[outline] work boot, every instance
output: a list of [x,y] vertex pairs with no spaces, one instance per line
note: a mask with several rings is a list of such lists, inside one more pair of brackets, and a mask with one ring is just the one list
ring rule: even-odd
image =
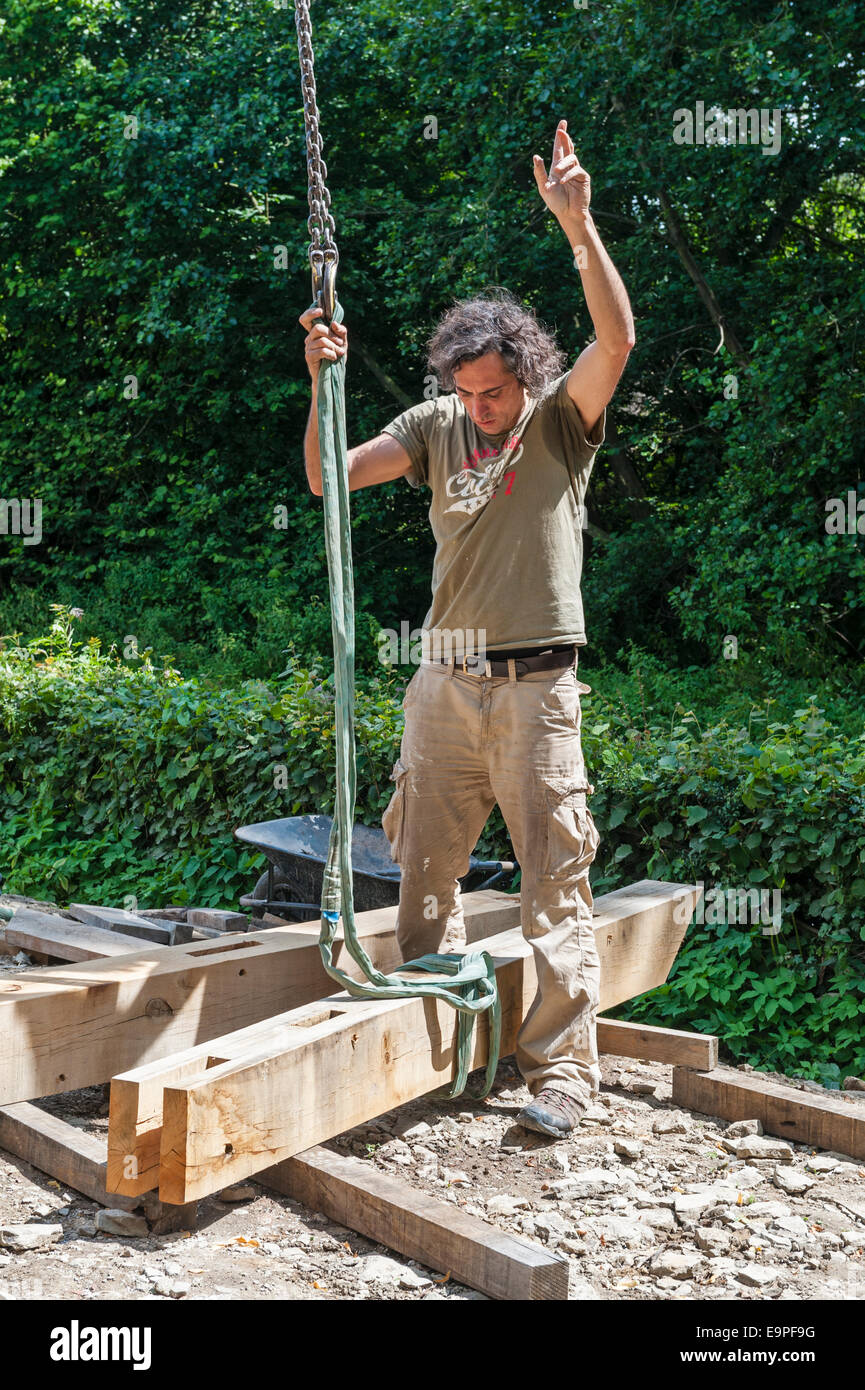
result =
[[579,1123],[588,1108],[587,1101],[559,1091],[545,1088],[519,1111],[516,1122],[529,1130],[557,1137],[563,1137],[571,1132]]

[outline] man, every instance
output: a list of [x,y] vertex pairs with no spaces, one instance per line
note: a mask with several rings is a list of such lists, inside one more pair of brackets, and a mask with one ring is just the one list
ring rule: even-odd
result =
[[[517,1118],[524,1127],[557,1137],[573,1130],[601,1085],[596,1033],[600,967],[594,940],[589,872],[599,838],[586,802],[587,784],[580,737],[580,694],[590,690],[576,678],[577,648],[586,643],[580,594],[583,501],[596,450],[604,440],[605,413],[635,341],[629,298],[590,217],[590,177],[580,165],[564,120],[557,128],[549,177],[539,156],[533,158],[537,186],[574,252],[597,337],[562,375],[563,354],[532,314],[506,293],[457,303],[444,315],[429,344],[429,365],[446,393],[403,412],[375,438],[347,451],[351,490],[402,477],[431,489],[430,519],[437,543],[426,635],[464,638],[461,658],[430,645],[404,696],[405,730],[392,778],[396,785],[382,823],[402,872],[397,934],[403,958],[465,947],[465,935],[458,883],[494,803],[499,803],[521,867],[522,924],[535,956],[539,991],[518,1035],[516,1061],[533,1097]],[[304,446],[310,491],[321,496],[316,393],[320,363],[347,353],[346,326],[316,323],[317,309],[301,316],[314,397]]]

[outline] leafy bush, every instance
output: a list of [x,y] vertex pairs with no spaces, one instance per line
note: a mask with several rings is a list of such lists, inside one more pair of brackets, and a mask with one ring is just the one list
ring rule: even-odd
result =
[[[693,712],[678,705],[669,728],[623,719],[622,705],[599,695],[584,726],[583,743],[596,786],[591,809],[602,836],[593,887],[596,892],[646,877],[705,886],[705,924],[692,926],[665,985],[630,1003],[625,1016],[720,1034],[732,1057],[837,1085],[843,1074],[865,1070],[865,740],[860,712],[857,733],[838,732],[811,696],[784,721],[771,718],[771,699],[742,725],[724,720],[702,730]],[[766,906],[779,894],[780,928],[736,909],[747,892],[767,894]],[[725,905],[715,922],[715,902]]]
[[[538,201],[530,164],[565,114],[592,182],[597,224],[627,288],[637,320],[637,343],[612,405],[587,497],[586,610],[592,643],[611,659],[628,636],[670,662],[707,660],[732,633],[743,649],[764,644],[787,673],[861,661],[865,645],[865,550],[862,533],[826,534],[826,502],[860,490],[863,425],[863,129],[855,64],[838,56],[860,51],[861,14],[853,0],[831,6],[831,43],[818,20],[797,24],[786,5],[658,5],[655,0],[606,0],[603,21],[537,0],[454,5],[435,0],[348,0],[317,6],[314,27],[323,137],[340,252],[339,287],[350,335],[347,435],[351,445],[370,438],[427,388],[424,342],[449,302],[499,282],[533,305],[574,361],[593,329],[562,231]],[[217,7],[154,0],[134,7],[97,0],[5,0],[0,17],[0,221],[15,232],[0,239],[0,476],[5,497],[39,498],[45,507],[42,544],[9,535],[0,546],[0,630],[39,634],[43,606],[55,598],[86,609],[89,631],[107,644],[131,634],[182,667],[232,681],[279,676],[286,646],[327,657],[328,632],[320,508],[306,488],[302,443],[311,396],[297,317],[309,304],[306,161],[292,8],[225,0]],[[358,606],[383,626],[418,625],[427,607],[432,549],[425,496],[401,482],[352,494]],[[682,146],[671,140],[671,112],[698,92],[727,92],[736,105],[771,91],[785,110],[779,157],[738,142]],[[361,667],[374,673],[374,648],[360,643]],[[549,54],[568,53],[552,74]]]
[[[6,810],[0,846],[17,891],[63,899],[71,895],[137,900],[143,907],[170,900],[216,905],[249,890],[260,858],[232,839],[232,829],[245,821],[333,810],[334,695],[319,669],[288,668],[277,683],[249,681],[229,690],[155,666],[148,651],[133,663],[101,651],[98,641],[76,642],[68,610],[59,611],[48,639],[5,650],[0,659],[0,776]],[[358,692],[356,727],[358,775],[363,791],[362,816],[379,820],[392,789],[388,780],[401,721],[400,703],[391,691],[399,676],[391,675]]]

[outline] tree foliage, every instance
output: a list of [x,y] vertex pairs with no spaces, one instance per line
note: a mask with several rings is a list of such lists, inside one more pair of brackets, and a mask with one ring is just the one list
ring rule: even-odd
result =
[[[319,0],[312,6],[321,117],[341,258],[338,288],[349,328],[349,442],[360,442],[424,393],[424,341],[449,300],[498,282],[526,298],[576,357],[593,329],[566,243],[535,191],[530,155],[548,152],[557,119],[566,115],[581,161],[593,176],[593,214],[634,304],[638,336],[591,480],[585,594],[590,643],[611,658],[628,638],[671,663],[718,662],[725,635],[770,666],[813,672],[862,660],[865,542],[859,533],[826,534],[826,500],[853,492],[862,501],[863,142],[861,16],[854,0],[825,5],[703,0],[681,8],[650,0],[612,0],[600,10],[526,0],[467,3]],[[51,599],[82,606],[92,632],[241,677],[280,671],[286,649],[327,652],[330,634],[319,502],[306,491],[301,444],[309,396],[298,317],[309,302],[303,133],[293,9],[255,1],[8,0],[0,26],[0,331],[5,367],[0,385],[2,494],[43,499],[43,543],[0,537],[0,626],[35,633]],[[419,623],[427,606],[431,546],[424,500],[400,483],[352,495],[362,654],[373,664],[375,627]],[[758,144],[675,144],[673,112],[704,106],[783,111],[782,147],[771,156]]]

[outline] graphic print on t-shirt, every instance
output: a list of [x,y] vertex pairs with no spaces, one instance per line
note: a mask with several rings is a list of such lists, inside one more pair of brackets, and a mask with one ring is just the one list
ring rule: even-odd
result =
[[[458,499],[443,506],[443,513],[462,512],[471,515],[487,503],[495,493],[507,469],[511,469],[522,455],[523,447],[521,438],[511,436],[500,450],[476,449],[470,459],[464,461],[460,469],[448,478],[445,486],[446,496]],[[487,456],[493,461],[485,471],[472,466],[472,462],[478,462]],[[510,483],[506,491],[510,493]]]
[[[429,519],[436,544],[429,609],[421,625],[425,630],[486,630],[486,650],[564,644],[585,645],[586,637],[580,590],[583,552],[582,506],[596,452],[604,440],[605,410],[588,438],[579,411],[567,392],[568,372],[563,372],[510,430],[487,434],[474,423],[456,394],[443,394],[410,407],[384,428],[404,447],[413,465],[405,480],[412,488],[429,488]],[[504,444],[522,440],[520,451]]]

